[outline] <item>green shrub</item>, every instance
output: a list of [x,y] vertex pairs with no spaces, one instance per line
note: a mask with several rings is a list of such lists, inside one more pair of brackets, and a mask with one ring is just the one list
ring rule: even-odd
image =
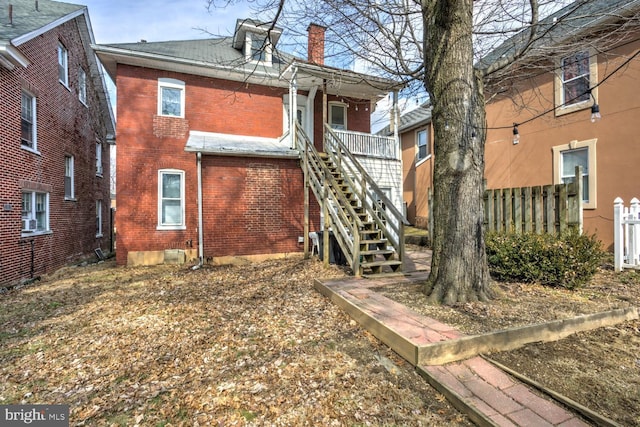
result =
[[486,236],[486,247],[489,266],[492,277],[499,281],[536,282],[546,285],[559,286],[571,289],[584,285],[593,277],[602,261],[604,254],[600,242],[592,235],[581,235],[574,231],[568,231],[558,236],[547,234],[524,233],[524,234],[488,232]]

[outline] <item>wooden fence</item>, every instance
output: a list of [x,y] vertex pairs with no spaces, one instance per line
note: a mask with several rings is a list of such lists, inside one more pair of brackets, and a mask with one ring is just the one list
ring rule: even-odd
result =
[[[485,231],[502,231],[519,233],[526,232],[546,233],[557,234],[572,227],[582,233],[583,218],[582,197],[583,191],[582,168],[578,166],[575,170],[575,176],[571,183],[529,187],[494,189],[486,189],[484,195],[484,217]],[[429,235],[433,237],[433,194],[432,189],[428,189],[428,211]]]
[[574,228],[581,233],[583,220],[582,207],[582,196],[583,192],[582,171],[580,167],[576,167],[576,174],[572,183],[517,188],[487,189],[484,194],[485,226],[486,231],[494,230],[520,233],[529,232],[557,234],[569,228]]

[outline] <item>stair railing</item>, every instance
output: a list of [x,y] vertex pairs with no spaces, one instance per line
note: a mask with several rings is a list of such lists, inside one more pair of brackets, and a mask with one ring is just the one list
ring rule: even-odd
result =
[[409,224],[402,213],[397,209],[393,203],[384,193],[343,143],[340,137],[335,133],[331,127],[325,124],[325,150],[332,160],[338,166],[349,186],[359,199],[361,204],[369,215],[370,219],[376,222],[383,235],[394,249],[400,261],[404,261],[404,226]]
[[300,150],[304,168],[307,170],[310,186],[317,200],[329,208],[325,210],[329,221],[329,225],[338,244],[342,250],[347,261],[356,275],[360,274],[360,237],[359,230],[363,228],[363,223],[350,202],[339,188],[339,184],[303,130],[296,124],[296,138],[298,149]]

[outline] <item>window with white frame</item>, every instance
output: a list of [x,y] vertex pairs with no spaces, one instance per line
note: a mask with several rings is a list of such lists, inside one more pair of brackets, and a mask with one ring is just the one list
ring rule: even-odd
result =
[[184,171],[178,170],[159,170],[158,175],[158,229],[185,229],[185,222]]
[[333,103],[329,103],[329,124],[331,128],[339,130],[347,130],[347,109],[346,104],[340,103]]
[[68,52],[66,48],[59,42],[57,51],[58,53],[58,73],[59,81],[68,87]]
[[44,232],[49,230],[49,194],[47,193],[32,191],[23,191],[22,196],[22,232],[25,233]]
[[96,237],[102,237],[103,233],[102,228],[102,200],[96,200]]
[[591,97],[597,100],[597,56],[589,50],[584,50],[562,58],[557,65],[555,96],[556,110],[556,115],[560,115],[587,108],[591,106],[592,102]]
[[87,94],[86,79],[86,75],[85,71],[81,68],[79,68],[78,73],[78,95],[79,99],[83,104],[87,105]]
[[73,200],[75,197],[74,190],[74,157],[69,155],[65,156],[65,171],[64,182],[65,200]]
[[102,144],[100,141],[96,141],[96,175],[101,176],[102,176],[103,172],[102,157]]
[[27,147],[33,150],[37,150],[37,131],[36,116],[36,97],[25,91],[22,91],[21,108],[21,142],[22,146]]
[[245,35],[244,52],[246,60],[249,61],[259,62],[270,66],[272,63],[272,45],[268,37],[268,32],[257,32],[247,31]]
[[428,134],[427,129],[423,129],[416,132],[417,148],[417,161],[422,160],[429,156],[430,152],[429,153]]
[[158,81],[158,115],[163,116],[177,117],[184,118],[185,114],[185,83],[179,80],[168,78],[160,78]]
[[582,166],[582,173],[583,195],[582,193],[583,207],[586,209],[596,209],[596,139],[582,141],[573,141],[568,144],[553,147],[554,159],[554,183],[569,183],[575,181],[575,172],[576,166]]

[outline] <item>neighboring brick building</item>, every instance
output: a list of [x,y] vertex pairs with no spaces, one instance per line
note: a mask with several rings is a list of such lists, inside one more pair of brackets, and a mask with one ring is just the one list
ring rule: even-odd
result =
[[114,141],[115,125],[96,57],[90,47],[93,37],[87,9],[83,6],[44,0],[14,0],[0,3],[0,144],[2,148],[2,167],[0,173],[0,286],[13,285],[33,278],[85,257],[94,256],[96,247],[106,251],[111,247],[109,183],[110,159],[108,145]]
[[[336,129],[370,132],[370,112],[376,101],[393,89],[396,82],[324,66],[324,28],[310,25],[310,35],[318,41],[310,45],[309,63],[284,54],[274,49],[282,30],[247,20],[238,20],[235,35],[230,38],[93,46],[116,84],[118,95],[117,207],[118,211],[117,264],[149,264],[197,259],[227,262],[234,257],[257,259],[304,251],[299,239],[303,234],[304,206],[304,187],[299,152],[291,147],[289,105],[296,105],[296,118],[318,148],[322,148],[323,110],[327,121]],[[311,203],[311,229],[320,230],[318,203]]]

